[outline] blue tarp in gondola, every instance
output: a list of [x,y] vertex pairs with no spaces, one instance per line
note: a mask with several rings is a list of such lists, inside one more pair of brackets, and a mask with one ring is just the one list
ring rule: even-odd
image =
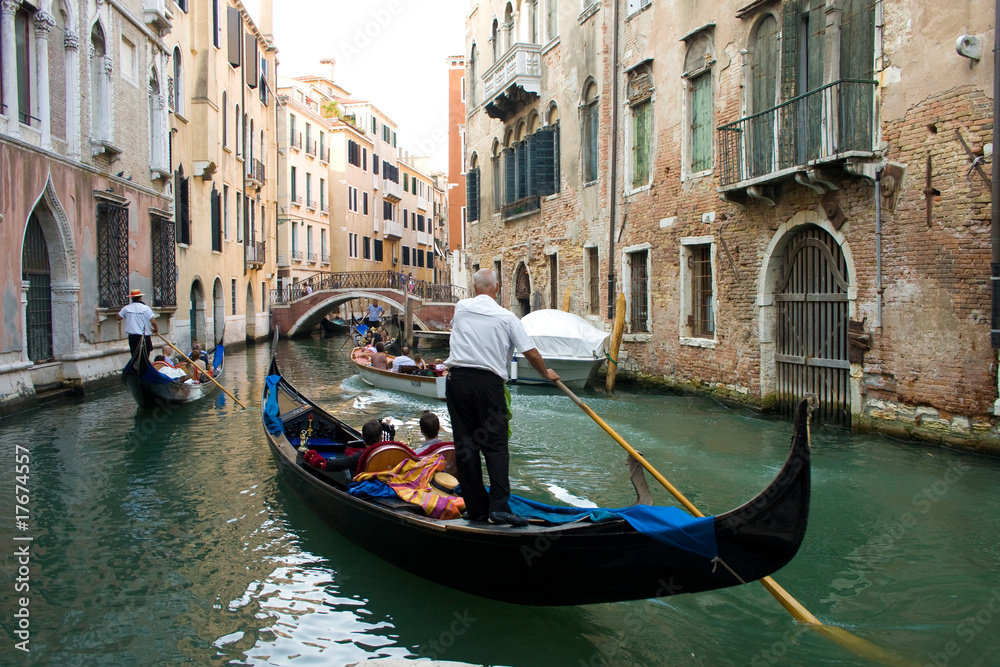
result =
[[279,435],[284,433],[284,424],[280,417],[280,412],[277,400],[277,386],[281,379],[281,375],[270,375],[265,378],[267,397],[263,409],[263,422],[268,432],[275,435]]
[[224,347],[220,342],[215,348],[213,355],[213,362],[212,364],[213,370],[218,370],[222,366],[224,359]]

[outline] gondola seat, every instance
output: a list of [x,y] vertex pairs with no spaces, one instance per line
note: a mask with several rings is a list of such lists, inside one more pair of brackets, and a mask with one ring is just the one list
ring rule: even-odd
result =
[[425,458],[441,454],[445,458],[446,466],[442,471],[452,475],[456,475],[456,467],[454,445],[453,441],[444,441],[434,445],[419,455],[420,458]]
[[357,473],[374,472],[379,472],[393,468],[405,459],[416,460],[420,458],[404,443],[392,441],[384,441],[371,446],[363,452],[357,466]]

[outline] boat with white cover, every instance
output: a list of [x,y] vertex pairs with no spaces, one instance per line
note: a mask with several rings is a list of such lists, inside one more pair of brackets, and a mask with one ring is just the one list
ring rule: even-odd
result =
[[[544,309],[531,312],[521,318],[522,324],[549,368],[555,371],[566,386],[573,388],[582,388],[607,356],[610,334],[595,327],[578,315],[555,309]],[[551,384],[542,378],[522,355],[516,355],[510,365],[509,376],[510,381],[522,384]]]

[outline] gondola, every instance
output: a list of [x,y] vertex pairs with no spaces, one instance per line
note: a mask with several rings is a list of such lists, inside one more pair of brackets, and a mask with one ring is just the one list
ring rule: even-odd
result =
[[324,336],[329,337],[345,333],[352,326],[353,322],[350,323],[339,317],[331,318],[325,317],[320,320],[320,327]]
[[[725,514],[697,519],[676,508],[639,506],[602,513],[597,511],[545,506],[538,514],[551,517],[561,512],[585,515],[570,523],[552,523],[535,519],[526,527],[501,526],[458,519],[442,520],[426,517],[418,507],[394,498],[366,498],[348,494],[349,473],[320,470],[306,463],[297,446],[305,433],[311,448],[327,458],[361,442],[360,433],[323,410],[298,391],[281,375],[274,357],[263,393],[261,420],[281,476],[304,502],[338,532],[386,561],[426,579],[479,596],[523,605],[573,605],[649,598],[718,589],[754,581],[774,573],[792,559],[801,544],[807,524],[810,487],[808,410],[804,401],[798,408],[789,456],[774,481],[753,500]],[[637,516],[649,519],[647,526],[635,521]],[[524,514],[524,505],[514,509]]]
[[[215,392],[219,385],[210,381],[199,383],[188,383],[183,380],[170,378],[156,370],[148,361],[148,354],[138,354],[137,358],[129,360],[122,372],[122,380],[139,406],[145,408],[151,408],[165,403],[180,404],[196,401]],[[225,352],[221,337],[214,350],[210,355],[212,371],[212,377],[218,381],[223,376]]]
[[[416,375],[412,373],[396,372],[386,369],[379,369],[371,367],[371,357],[363,348],[357,347],[352,350],[352,363],[364,382],[374,387],[414,394],[427,398],[445,400],[445,378],[434,375]],[[397,355],[387,355],[390,363]]]

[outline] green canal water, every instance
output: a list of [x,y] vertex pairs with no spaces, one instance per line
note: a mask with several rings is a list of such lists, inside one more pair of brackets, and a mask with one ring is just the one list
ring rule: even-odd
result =
[[[228,355],[226,384],[255,409],[242,412],[225,398],[164,413],[138,412],[127,392],[115,391],[0,421],[0,637],[1,664],[90,665],[248,664],[341,665],[372,656],[420,656],[491,665],[873,665],[808,628],[799,627],[759,584],[687,596],[566,608],[528,608],[485,600],[431,584],[380,561],[328,529],[277,477],[256,409],[270,351],[260,346]],[[813,491],[809,530],[798,556],[774,578],[821,619],[922,665],[1000,665],[1000,461],[933,447],[819,427],[813,430]],[[700,398],[621,393],[614,398],[587,391],[588,403],[706,513],[723,512],[751,498],[773,478],[787,453],[790,424]],[[516,492],[546,501],[622,506],[633,499],[622,451],[565,397],[543,389],[513,389],[512,482]],[[283,371],[299,387],[355,427],[374,416],[398,419],[400,440],[416,434],[416,419],[425,408],[448,418],[443,404],[368,388],[350,371],[341,338],[280,343]],[[27,530],[17,530],[15,454],[19,445],[31,452]],[[21,598],[28,598],[29,654],[15,648]],[[15,592],[19,577],[16,550],[29,543],[28,591]],[[658,504],[672,501],[650,480]]]

